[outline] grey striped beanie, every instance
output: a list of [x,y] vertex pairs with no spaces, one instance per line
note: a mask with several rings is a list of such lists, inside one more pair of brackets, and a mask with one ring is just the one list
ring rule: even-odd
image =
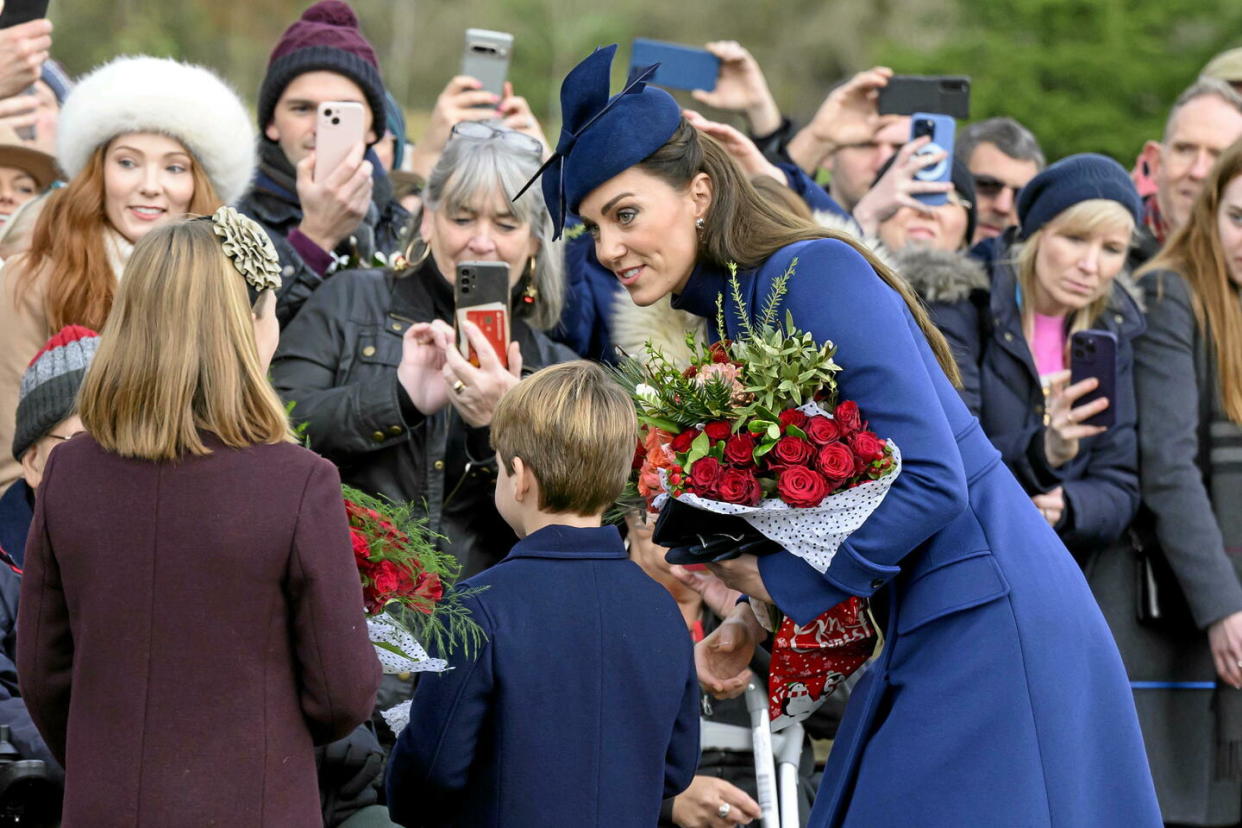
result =
[[46,435],[58,424],[73,414],[76,408],[76,398],[86,371],[98,347],[98,333],[83,326],[71,325],[63,328],[52,337],[33,358],[21,380],[12,455],[19,460],[29,447]]

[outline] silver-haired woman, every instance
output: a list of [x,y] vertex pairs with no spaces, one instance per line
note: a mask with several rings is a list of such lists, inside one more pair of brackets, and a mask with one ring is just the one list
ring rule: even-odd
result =
[[[540,166],[544,146],[530,136],[480,123],[459,123],[430,177],[409,260],[384,269],[339,272],[315,292],[285,330],[271,370],[276,388],[293,406],[293,421],[305,424],[310,447],[338,464],[344,483],[402,501],[426,502],[433,529],[447,536],[446,546],[472,575],[500,559],[516,540],[493,506],[495,466],[487,431],[496,402],[526,372],[575,357],[568,349],[552,343],[542,332],[557,324],[564,300],[564,261],[560,243],[552,241],[551,223],[542,195],[532,190],[514,203],[511,198]],[[468,261],[502,262],[508,267],[512,316],[508,354],[496,355],[476,329],[472,334],[481,354],[476,368],[453,348],[454,287],[457,265]]]

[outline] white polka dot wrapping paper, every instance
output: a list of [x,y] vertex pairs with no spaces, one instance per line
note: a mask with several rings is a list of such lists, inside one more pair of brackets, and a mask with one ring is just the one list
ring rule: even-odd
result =
[[[375,645],[375,652],[385,674],[424,672],[442,672],[447,668],[447,662],[442,659],[431,658],[410,632],[404,629],[392,620],[383,615],[366,617],[369,639]],[[400,653],[394,651],[388,647],[395,647]]]
[[[894,461],[891,470],[879,478],[829,496],[816,507],[796,508],[776,498],[765,498],[753,507],[704,498],[691,493],[679,494],[677,499],[696,508],[715,513],[739,516],[767,538],[778,543],[789,552],[805,561],[822,574],[826,571],[841,544],[862,525],[883,500],[901,469],[901,453],[892,440],[886,440]],[[811,402],[798,408],[805,414],[832,416]],[[669,494],[657,496],[652,505],[657,509],[661,508]]]

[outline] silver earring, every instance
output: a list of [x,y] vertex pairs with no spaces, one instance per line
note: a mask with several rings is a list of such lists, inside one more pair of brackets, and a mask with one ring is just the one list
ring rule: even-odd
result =
[[705,231],[705,223],[704,218],[700,217],[696,219],[695,224],[697,231],[701,234]]

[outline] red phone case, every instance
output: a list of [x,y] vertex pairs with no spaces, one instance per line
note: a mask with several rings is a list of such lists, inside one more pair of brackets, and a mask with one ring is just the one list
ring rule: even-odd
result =
[[[508,312],[504,308],[482,306],[480,307],[463,309],[465,319],[475,324],[482,332],[491,345],[502,365],[507,369],[508,331]],[[477,353],[474,347],[470,345],[467,357],[471,364],[478,367],[479,363]]]

